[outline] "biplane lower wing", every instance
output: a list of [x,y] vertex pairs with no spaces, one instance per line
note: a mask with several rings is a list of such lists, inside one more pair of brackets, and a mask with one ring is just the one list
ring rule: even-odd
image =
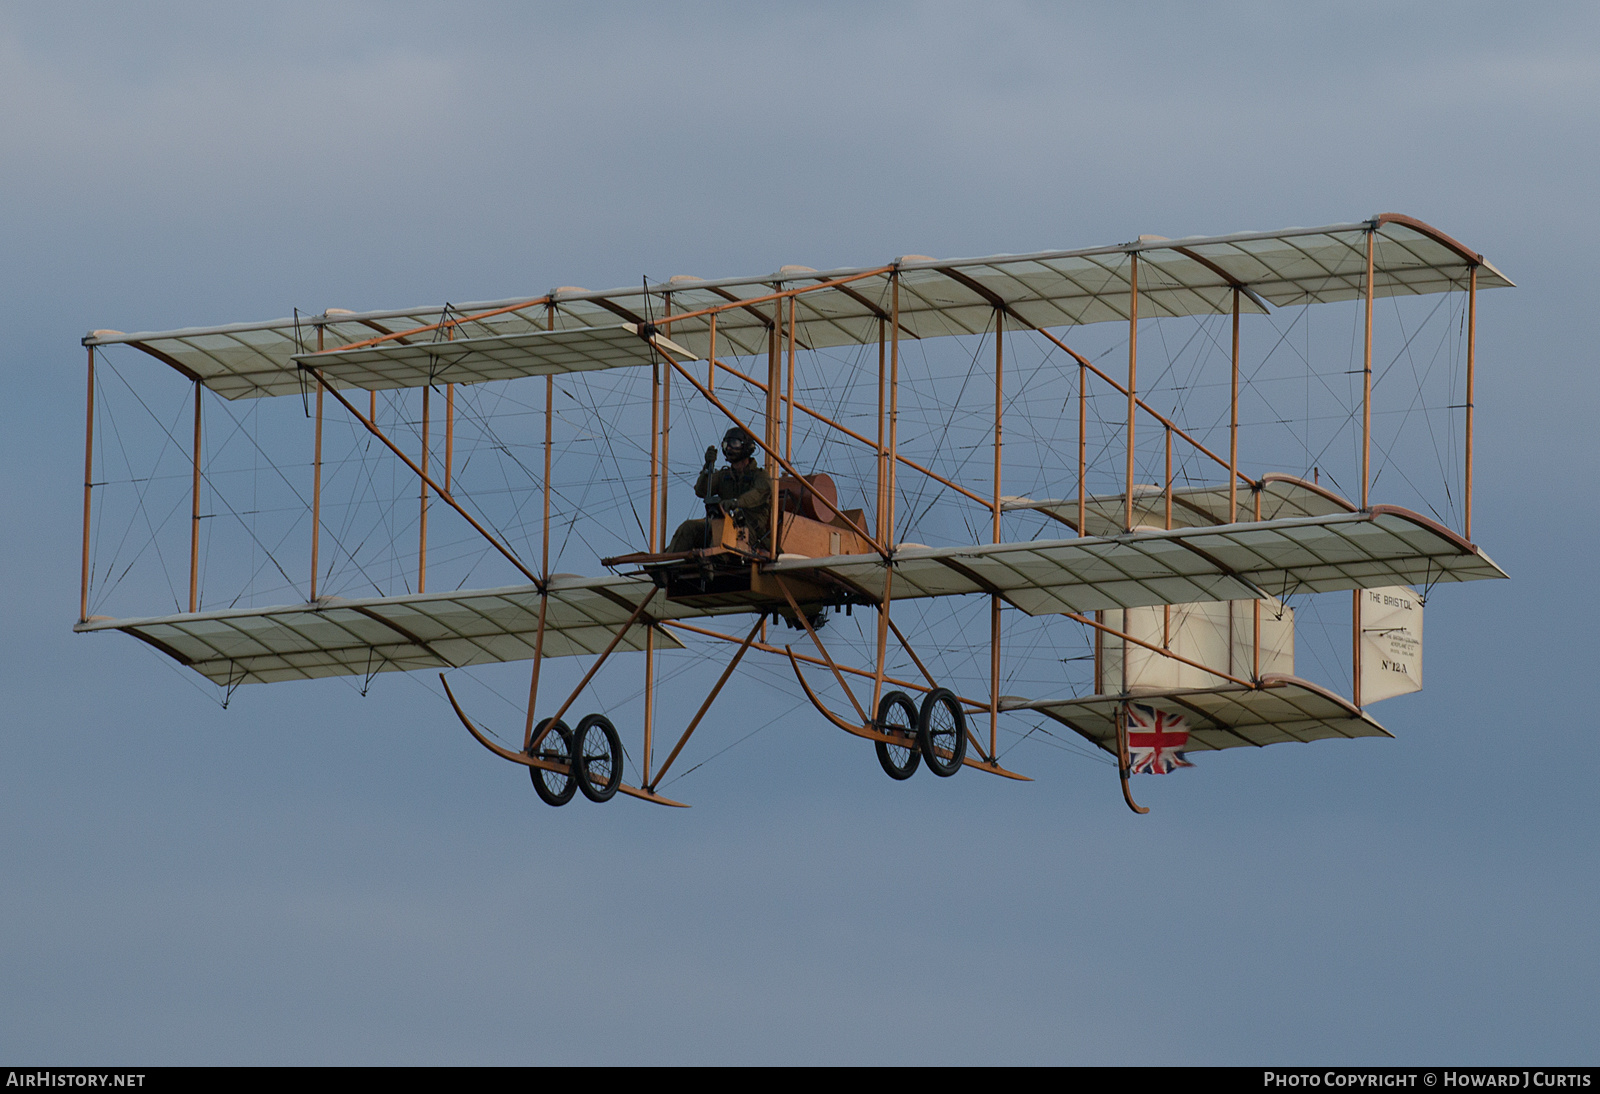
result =
[[[131,634],[219,684],[227,685],[434,668],[451,668],[532,658],[539,627],[540,594],[534,585],[485,590],[364,599],[331,599],[313,604],[209,612],[140,619],[93,620],[76,625],[78,631],[114,630]],[[646,579],[621,577],[583,578],[556,576],[550,580],[543,641],[543,655],[553,657],[600,653],[655,587]],[[649,621],[641,621],[620,639],[618,650],[643,650]],[[657,648],[682,648],[681,643],[657,626]],[[660,603],[662,614],[684,614],[674,606]]]
[[1065,725],[1114,756],[1117,752],[1116,718],[1123,701],[1131,701],[1185,717],[1190,726],[1187,749],[1199,751],[1335,738],[1392,737],[1381,725],[1347,701],[1313,683],[1285,675],[1267,675],[1256,688],[1228,684],[1213,688],[1169,690],[1123,696],[1103,695],[1067,700],[1001,700],[1002,711],[1037,711]]
[[[1419,514],[1394,507],[1378,507],[1362,512],[1184,529],[1140,531],[1120,536],[1020,542],[961,548],[903,548],[894,552],[891,600],[983,593],[997,594],[1030,615],[1240,599],[1399,585],[1502,578],[1507,575],[1470,542]],[[774,572],[816,571],[875,596],[882,587],[885,562],[876,556],[837,556],[823,559],[785,559],[773,565]]]

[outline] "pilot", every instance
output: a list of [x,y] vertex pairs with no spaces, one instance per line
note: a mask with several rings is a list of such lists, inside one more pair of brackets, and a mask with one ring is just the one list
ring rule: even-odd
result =
[[768,474],[754,460],[756,445],[754,439],[743,429],[736,426],[725,432],[721,448],[730,465],[715,470],[716,449],[708,446],[704,466],[695,483],[696,496],[705,499],[707,518],[686,521],[678,527],[668,548],[668,552],[682,552],[709,546],[711,542],[711,518],[727,515],[745,527],[752,546],[764,547],[767,541],[771,501],[771,484]]

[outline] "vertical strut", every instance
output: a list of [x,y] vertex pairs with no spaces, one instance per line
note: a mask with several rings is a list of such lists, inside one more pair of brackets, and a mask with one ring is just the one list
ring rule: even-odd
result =
[[1127,435],[1126,469],[1125,530],[1131,531],[1133,527],[1133,496],[1135,465],[1135,416],[1137,403],[1136,392],[1138,300],[1138,252],[1134,251],[1131,256],[1128,377]]
[[[318,588],[322,454],[323,412],[324,394],[322,385],[317,384],[314,437],[314,467],[310,587],[309,601],[315,602],[318,598]],[[317,351],[323,351],[324,327],[317,324]]]
[[310,600],[315,602],[318,597],[320,518],[320,507],[322,468],[323,405],[324,401],[323,389],[319,383],[316,391],[314,458],[313,521],[311,555]]
[[787,407],[784,450],[786,462],[793,463],[792,449],[794,422],[795,399],[796,335],[795,329],[796,299],[792,295],[789,299],[789,310],[787,336],[788,345],[787,378]]
[[891,275],[892,297],[890,329],[889,424],[889,450],[887,462],[888,477],[887,486],[887,518],[885,536],[880,542],[886,550],[893,552],[896,533],[896,499],[898,399],[898,374],[899,310],[899,273],[898,265]]
[[1474,443],[1475,324],[1475,306],[1478,268],[1474,263],[1469,272],[1468,308],[1467,369],[1465,410],[1464,525],[1463,536],[1470,541],[1472,534],[1473,465]]
[[[1172,527],[1173,483],[1172,455],[1173,449],[1172,440],[1174,435],[1169,424],[1165,429],[1165,459],[1164,524],[1165,529],[1170,531]],[[1163,604],[1163,649],[1170,649],[1171,627],[1171,604]]]
[[83,539],[80,608],[80,622],[87,620],[90,571],[90,542],[93,442],[95,398],[95,350],[92,345],[87,348],[86,417],[83,513]]
[[779,446],[781,418],[782,377],[780,359],[780,346],[783,299],[773,301],[772,316],[768,326],[768,358],[765,423],[764,429],[767,452],[765,461],[770,481],[773,485],[772,500],[769,510],[768,546],[772,557],[776,558],[779,552],[778,533],[781,507],[776,487],[781,474],[774,456]]
[[[1261,600],[1258,598],[1253,601],[1253,663],[1252,682],[1259,684],[1260,679],[1261,611]],[[1262,493],[1259,482],[1255,490],[1255,501],[1254,518],[1257,523],[1261,522]]]
[[201,446],[201,433],[202,385],[197,379],[194,390],[192,508],[190,549],[189,598],[189,613],[198,611],[198,539],[200,516]]
[[1081,537],[1085,536],[1086,506],[1086,445],[1087,397],[1086,389],[1087,373],[1087,365],[1080,361],[1079,370],[1078,489],[1078,512],[1077,535]]
[[1356,588],[1352,593],[1352,704],[1358,708],[1362,705],[1361,682],[1361,602],[1362,590]]
[[[652,362],[650,498],[648,549],[651,553],[657,552],[664,539],[664,520],[665,469],[662,465],[665,378],[662,373],[669,371],[658,359]],[[654,628],[648,628],[645,637],[642,767],[641,785],[648,785],[650,780],[651,751],[653,739],[654,691]]]
[[662,364],[653,360],[651,368],[651,420],[649,486],[649,515],[647,523],[647,549],[651,554],[658,550],[659,472],[661,414]]
[[[1003,338],[1004,310],[996,307],[995,316],[995,399],[994,412],[992,541],[999,544],[1001,537],[1001,514],[1003,419]],[[1000,644],[1001,602],[999,595],[991,593],[990,664],[991,680],[989,709],[990,723],[989,761],[993,763],[997,754],[998,692],[1000,684]]]
[[1369,507],[1371,428],[1372,356],[1373,270],[1375,232],[1369,229],[1367,235],[1366,264],[1364,287],[1364,312],[1365,316],[1363,362],[1362,456],[1361,463],[1361,510],[1366,511]]
[[876,537],[881,545],[889,543],[885,524],[887,479],[885,433],[885,411],[886,351],[884,319],[878,320],[878,374],[877,385],[876,500],[875,524]]
[[453,425],[454,383],[448,383],[446,387],[446,424],[445,459],[444,470],[441,484],[446,495],[453,493],[452,479],[453,457]]
[[1237,522],[1238,435],[1239,405],[1238,401],[1240,348],[1240,290],[1235,286],[1233,293],[1231,372],[1229,485],[1229,523]]
[[[663,368],[662,373],[661,398],[662,404],[660,479],[659,533],[657,542],[660,549],[664,550],[668,542],[667,530],[669,515],[668,501],[670,486],[669,462],[671,418],[671,368]],[[672,307],[670,293],[665,293],[663,313],[670,316]],[[664,333],[670,340],[671,332],[671,322],[664,324]]]
[[[419,564],[417,590],[419,594],[426,590],[428,484],[425,475],[421,480],[419,499]],[[422,388],[421,451],[420,466],[426,474],[429,464],[429,441],[430,383]]]
[[[881,316],[878,322],[877,427],[876,442],[876,536],[880,544],[889,544],[887,524],[887,500],[889,487],[887,453],[885,438],[885,400],[886,358],[885,323]],[[890,619],[893,567],[885,566],[883,593],[878,608],[876,662],[871,712],[873,717],[877,717],[881,699]]]

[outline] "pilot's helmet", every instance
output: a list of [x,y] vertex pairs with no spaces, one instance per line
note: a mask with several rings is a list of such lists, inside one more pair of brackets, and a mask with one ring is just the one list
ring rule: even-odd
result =
[[730,462],[752,457],[757,449],[753,438],[743,428],[735,426],[729,429],[725,434],[722,441],[722,452]]

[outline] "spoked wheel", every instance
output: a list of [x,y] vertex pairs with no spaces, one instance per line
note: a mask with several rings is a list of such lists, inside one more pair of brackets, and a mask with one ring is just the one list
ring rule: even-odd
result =
[[[572,732],[564,722],[556,721],[539,743],[532,756],[537,759],[568,765],[569,771],[565,773],[534,767],[528,768],[531,781],[538,796],[548,805],[561,806],[571,800],[578,787],[577,779],[571,770],[572,748]],[[534,738],[539,736],[551,719],[544,719],[535,727]]]
[[904,692],[892,691],[883,695],[878,708],[876,728],[882,732],[903,739],[905,744],[892,744],[882,741],[875,741],[877,756],[883,769],[893,780],[906,780],[914,774],[920,762],[918,747],[918,719],[916,707]]
[[932,772],[940,777],[948,777],[956,773],[962,765],[967,745],[965,717],[957,698],[948,689],[936,688],[924,697],[918,721],[918,741],[923,757]]
[[621,783],[623,762],[621,742],[616,729],[606,717],[598,713],[586,716],[578,725],[574,735],[573,749],[575,778],[579,788],[588,799],[597,803],[606,801],[613,797]]

